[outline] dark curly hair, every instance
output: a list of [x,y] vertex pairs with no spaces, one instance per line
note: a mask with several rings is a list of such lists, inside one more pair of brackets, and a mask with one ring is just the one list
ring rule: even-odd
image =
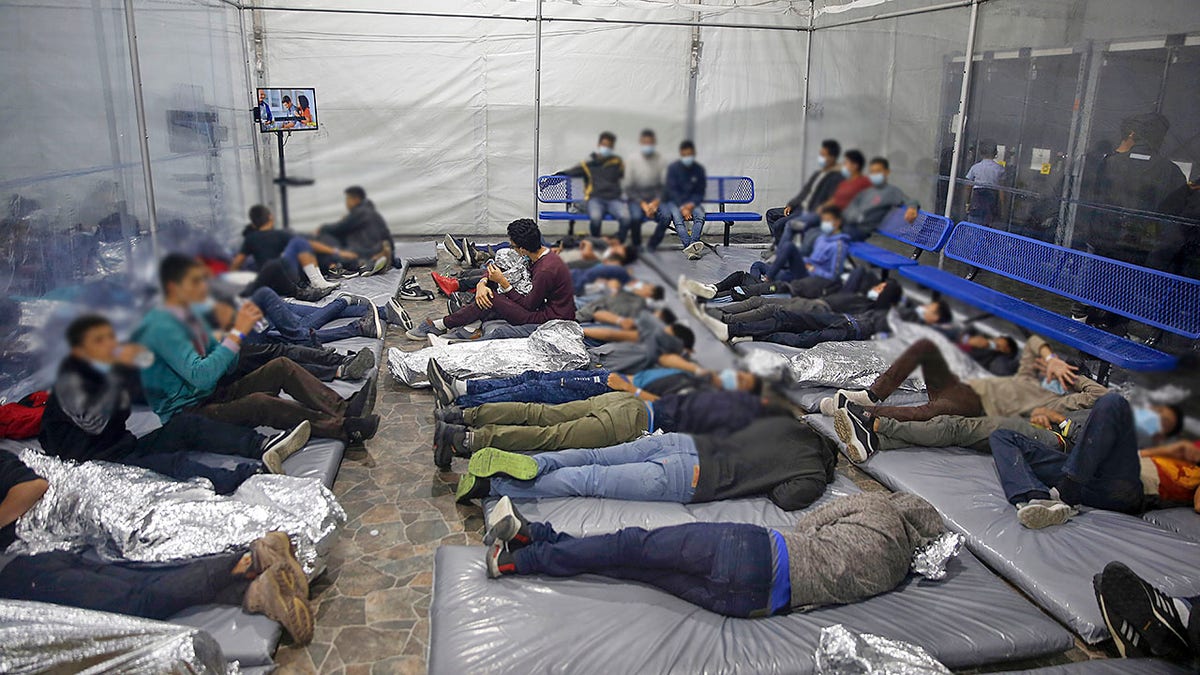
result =
[[531,219],[526,218],[513,221],[507,227],[507,234],[513,245],[527,251],[538,251],[542,245],[542,235],[536,223]]

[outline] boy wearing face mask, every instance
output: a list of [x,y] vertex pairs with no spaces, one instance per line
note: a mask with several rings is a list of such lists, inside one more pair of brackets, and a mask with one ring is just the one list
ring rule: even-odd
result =
[[670,165],[667,170],[666,185],[663,193],[658,225],[649,245],[650,250],[656,250],[669,226],[673,223],[682,245],[684,254],[691,260],[700,259],[704,250],[701,240],[706,215],[702,205],[705,195],[707,179],[704,167],[696,161],[696,150],[693,141],[685,140],[679,146],[680,159]]
[[853,241],[862,241],[875,231],[888,213],[898,206],[906,206],[905,220],[910,223],[916,219],[919,204],[910,198],[901,190],[889,182],[890,165],[887,159],[882,157],[874,157],[869,163],[867,175],[870,186],[857,194],[844,211],[845,229]]
[[[75,320],[66,330],[71,352],[63,362],[47,402],[39,439],[46,453],[63,459],[77,461],[102,460],[146,468],[181,481],[201,476],[211,481],[217,493],[226,494],[236,489],[246,478],[259,472],[264,463],[272,473],[282,473],[282,461],[304,445],[309,437],[309,423],[303,422],[286,432],[269,439],[252,429],[187,414],[176,415],[161,428],[138,438],[125,428],[132,408],[125,376],[128,369],[145,362],[146,351],[138,345],[118,345],[111,322],[92,314]],[[192,452],[222,453],[242,458],[223,468],[209,466],[193,459]]]
[[625,175],[625,163],[614,151],[616,138],[612,132],[605,131],[600,134],[596,150],[585,160],[575,167],[556,173],[555,175],[585,178],[585,195],[591,237],[601,237],[602,222],[606,214],[610,215],[618,221],[618,232],[628,232],[630,225],[630,217],[628,205],[622,198],[621,182]]
[[769,229],[773,236],[773,243],[776,247],[783,238],[816,223],[818,216],[817,211],[821,206],[830,205],[829,201],[844,178],[839,166],[838,160],[841,152],[841,147],[837,140],[827,139],[822,142],[816,159],[818,168],[803,185],[799,193],[788,202],[785,207],[768,209],[765,216]]
[[[629,224],[630,242],[634,248],[640,248],[642,244],[642,227],[646,220],[656,220],[661,202],[662,194],[665,186],[666,162],[657,150],[655,131],[646,129],[641,132],[639,139],[639,151],[628,160],[625,181],[625,191],[630,217]],[[623,244],[626,240],[626,230],[618,230],[617,238]]]

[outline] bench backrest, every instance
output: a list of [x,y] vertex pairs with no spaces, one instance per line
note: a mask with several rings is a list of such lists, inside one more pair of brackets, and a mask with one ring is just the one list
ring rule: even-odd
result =
[[1200,338],[1200,281],[1150,269],[966,222],[959,222],[944,249],[947,257],[1155,327],[1194,339]]
[[948,218],[920,210],[916,219],[910,224],[905,219],[906,207],[896,207],[884,220],[880,225],[877,232],[893,239],[926,251],[938,251],[944,246],[954,228],[953,222]]
[[[751,178],[743,176],[709,176],[706,187],[706,203],[723,204],[746,204],[754,201],[754,184]],[[566,204],[584,201],[586,193],[584,179],[564,176],[540,176],[537,186],[539,201],[543,203],[559,203]]]

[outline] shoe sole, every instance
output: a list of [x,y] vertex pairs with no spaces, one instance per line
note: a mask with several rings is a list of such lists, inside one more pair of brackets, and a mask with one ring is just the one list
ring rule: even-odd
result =
[[266,569],[277,563],[282,564],[284,576],[288,587],[299,597],[305,598],[309,597],[309,583],[301,565],[295,556],[295,549],[288,535],[282,532],[276,531],[268,533],[251,544],[252,557],[258,558],[269,554],[273,559],[270,564],[261,566]]
[[443,244],[447,251],[449,253],[453,256],[455,260],[461,261],[464,256],[463,251],[455,241],[451,235],[446,235],[443,240]]
[[311,435],[311,426],[307,420],[299,424],[278,442],[273,444],[263,455],[262,460],[272,474],[284,474],[283,463],[286,459],[302,448],[308,441]]
[[487,515],[485,522],[487,528],[483,540],[484,545],[489,546],[497,540],[507,542],[516,536],[519,526],[511,501],[506,495],[495,504]]
[[445,472],[450,470],[453,457],[453,450],[448,444],[437,442],[441,439],[434,438],[433,450],[435,467],[441,471]]
[[406,331],[405,334],[406,339],[413,341],[419,342],[426,341],[431,333],[420,334],[415,332],[416,328]]
[[313,634],[314,618],[306,599],[301,598],[286,588],[286,574],[279,565],[268,570],[255,581],[268,587],[265,591],[260,588],[258,592],[246,599],[245,608],[248,612],[262,614],[282,625],[299,647],[311,642]]
[[393,324],[401,326],[406,331],[415,328],[415,323],[407,312],[393,297],[384,307],[389,322]]
[[344,375],[346,379],[353,380],[362,380],[375,364],[375,356],[370,350],[364,349],[359,351],[347,366]]
[[698,298],[713,299],[715,296],[707,286],[689,279],[685,279],[680,285],[682,290],[686,290]]
[[441,409],[449,406],[454,403],[454,398],[450,397],[451,386],[446,381],[443,372],[434,359],[429,359],[426,374],[431,386],[432,392],[435,397],[436,408]]
[[847,457],[853,464],[859,464],[866,461],[869,457],[866,449],[861,446],[854,432],[854,425],[847,410],[843,409],[838,409],[833,416],[835,431],[845,447]]
[[457,503],[468,503],[470,500],[468,496],[475,486],[476,477],[469,473],[461,476],[456,489],[455,497]]
[[468,467],[470,474],[480,477],[490,477],[500,474],[519,480],[531,480],[537,477],[538,471],[536,461],[531,457],[506,452],[493,448],[484,448],[472,454]]
[[1051,508],[1038,505],[1024,507],[1018,511],[1018,520],[1025,527],[1029,529],[1041,529],[1066,523],[1070,517],[1070,510],[1063,508]]

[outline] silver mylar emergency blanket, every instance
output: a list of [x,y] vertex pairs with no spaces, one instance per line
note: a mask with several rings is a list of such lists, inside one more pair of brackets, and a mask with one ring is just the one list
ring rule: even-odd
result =
[[388,360],[391,373],[398,381],[411,387],[429,387],[426,375],[428,360],[433,359],[451,376],[460,379],[504,377],[518,375],[527,371],[552,372],[587,368],[592,360],[584,344],[582,327],[572,321],[553,320],[542,325],[528,338],[471,341],[427,348],[412,352],[405,352],[395,348],[389,349]]
[[127,616],[44,603],[0,600],[0,672],[9,673],[71,672],[98,673],[205,675],[235,675],[238,671],[237,662],[227,665],[219,646],[213,638],[199,629]]
[[[748,349],[742,360],[745,368],[764,378],[780,378],[789,383],[801,386],[823,386],[862,389],[869,387],[907,348],[920,339],[926,338],[936,342],[951,370],[964,380],[980,377],[987,377],[991,374],[935,330],[926,326],[901,320],[893,310],[888,317],[892,333],[889,338],[861,341],[821,343],[807,349]],[[918,371],[910,375],[901,385],[901,389],[924,392],[925,386],[922,374]]]
[[945,577],[947,564],[951,558],[955,557],[963,545],[964,536],[956,532],[946,532],[915,551],[911,563],[911,571],[930,580],[939,580]]
[[310,577],[321,568],[320,556],[329,549],[336,529],[347,517],[331,492],[316,479],[264,474],[250,477],[232,496],[216,496],[207,480],[175,481],[141,468],[103,462],[68,463],[27,449],[21,453],[22,461],[51,484],[39,503],[16,523],[18,540],[8,549],[8,553],[33,554],[50,551],[93,549],[101,559],[147,562],[164,562],[218,553],[244,546],[272,529],[289,533],[297,547],[297,556]]
[[950,671],[919,646],[870,634],[855,634],[839,623],[822,629],[816,654],[816,674],[824,675],[949,675]]
[[517,293],[528,294],[532,289],[532,282],[529,270],[529,259],[510,247],[497,251],[494,255],[494,260],[511,286]]

